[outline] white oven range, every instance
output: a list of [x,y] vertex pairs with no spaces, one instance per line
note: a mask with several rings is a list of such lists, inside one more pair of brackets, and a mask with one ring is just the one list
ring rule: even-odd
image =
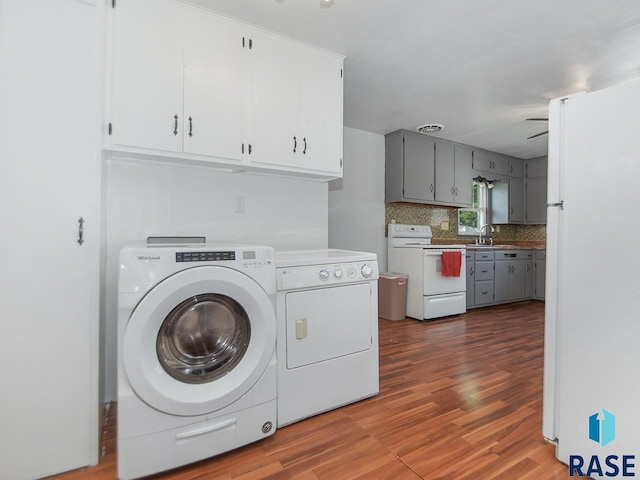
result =
[[[420,320],[424,320],[464,313],[466,309],[466,284],[465,247],[461,245],[440,245],[432,244],[432,234],[431,227],[422,225],[388,224],[388,271],[405,273],[409,275],[407,298],[407,316]],[[442,276],[442,252],[461,252],[461,267],[459,276]]]

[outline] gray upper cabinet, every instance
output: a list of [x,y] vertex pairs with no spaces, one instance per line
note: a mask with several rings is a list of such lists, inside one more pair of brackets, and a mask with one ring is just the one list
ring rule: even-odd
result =
[[385,170],[385,202],[391,202],[404,201],[422,203],[432,203],[435,199],[435,139],[419,134],[405,131],[397,131],[385,136],[386,163]]
[[523,224],[525,214],[524,189],[524,164],[521,159],[513,158],[508,158],[509,162],[509,178],[503,178],[498,182],[494,182],[494,187],[491,191],[492,201],[492,223],[497,224]]
[[547,156],[530,159],[525,161],[525,223],[530,224],[546,224],[547,178]]
[[522,159],[516,158],[509,158],[509,178],[524,178],[524,163]]
[[472,160],[472,152],[471,148],[465,146],[442,141],[436,141],[435,156],[436,201],[446,204],[461,206],[470,206],[472,199],[472,179],[473,177],[471,168]]
[[469,147],[404,130],[399,130],[385,136],[385,202],[407,202],[457,206],[470,206],[472,195],[472,151]]
[[435,179],[434,148],[435,142],[431,139],[422,135],[418,134],[416,135],[405,135],[404,140],[404,169],[403,173],[404,187],[404,197],[407,199],[412,199],[424,201],[431,201],[435,200]]
[[[472,166],[473,170],[487,174],[505,175],[504,176],[509,175],[509,157],[493,152],[478,149],[474,149],[473,154],[473,161]],[[494,179],[490,175],[488,179]]]

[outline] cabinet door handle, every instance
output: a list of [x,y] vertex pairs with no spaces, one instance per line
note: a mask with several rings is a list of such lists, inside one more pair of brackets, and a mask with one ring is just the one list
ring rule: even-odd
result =
[[193,134],[193,132],[192,117],[190,117],[188,118],[189,122],[189,132],[188,134],[191,138]]
[[173,134],[177,136],[178,132],[178,114],[174,115],[174,130]]
[[454,195],[454,188],[452,185],[450,192],[451,190],[451,194]]
[[455,194],[457,197],[459,190],[457,186],[456,185],[455,190]]
[[303,151],[303,152],[301,153],[306,154],[307,144],[306,137],[303,137],[304,146]]
[[84,233],[84,224],[85,222],[82,216],[78,220],[78,225],[79,223],[78,230],[78,239],[77,241],[80,246],[84,243],[84,237],[83,239]]
[[293,153],[296,153],[297,147],[297,140],[296,136],[293,136],[294,147],[293,148]]
[[429,188],[430,192],[433,192],[434,188],[434,185],[432,184],[431,183]]

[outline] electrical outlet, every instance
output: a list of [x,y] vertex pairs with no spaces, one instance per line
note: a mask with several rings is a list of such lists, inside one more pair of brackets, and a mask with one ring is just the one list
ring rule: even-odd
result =
[[245,213],[245,197],[243,196],[238,196],[237,198],[236,196],[235,209],[235,213],[241,213],[241,214]]
[[449,221],[442,221],[440,226],[441,230],[446,231],[450,230],[449,229]]

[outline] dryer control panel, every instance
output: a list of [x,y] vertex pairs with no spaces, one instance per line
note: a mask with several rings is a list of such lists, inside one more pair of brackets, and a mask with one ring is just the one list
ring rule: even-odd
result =
[[378,266],[376,261],[366,261],[368,262],[344,263],[283,268],[277,269],[277,290],[290,290],[302,288],[339,285],[358,282],[378,280]]

